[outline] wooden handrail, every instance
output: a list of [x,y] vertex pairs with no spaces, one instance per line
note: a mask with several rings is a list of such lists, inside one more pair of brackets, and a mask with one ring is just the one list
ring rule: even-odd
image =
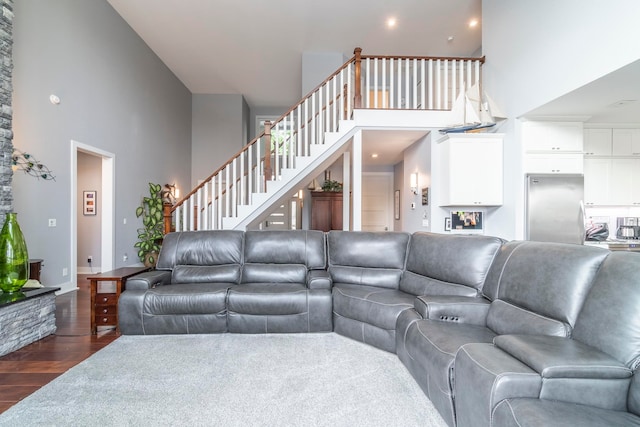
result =
[[479,57],[444,57],[422,56],[404,56],[366,55],[362,55],[360,59],[401,59],[412,60],[416,59],[421,60],[436,60],[459,61],[461,60],[466,61],[477,61],[483,64],[485,61],[485,56]]

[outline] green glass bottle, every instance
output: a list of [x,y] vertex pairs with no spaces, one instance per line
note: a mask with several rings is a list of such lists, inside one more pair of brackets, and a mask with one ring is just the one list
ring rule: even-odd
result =
[[28,279],[29,263],[29,259],[25,240],[17,221],[17,213],[7,213],[3,227],[0,233],[0,289],[6,293],[12,293],[21,289]]

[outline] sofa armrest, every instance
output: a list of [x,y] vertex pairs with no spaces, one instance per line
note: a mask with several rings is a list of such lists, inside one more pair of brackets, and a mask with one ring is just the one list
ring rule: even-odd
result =
[[570,338],[554,336],[530,335],[503,335],[494,337],[494,345],[512,357],[527,365],[542,377],[541,399],[562,401],[593,406],[613,410],[627,410],[627,395],[633,372],[621,362],[602,351]]
[[553,336],[535,335],[502,335],[494,338],[494,345],[529,366],[544,378],[581,378],[614,379],[628,378],[632,377],[632,371],[621,362],[606,353],[570,338]]
[[332,281],[329,273],[325,270],[309,270],[307,277],[307,285],[309,289],[331,289],[332,285]]
[[154,288],[158,286],[166,285],[171,283],[171,271],[157,270],[152,270],[133,276],[126,281],[125,286],[126,290],[146,290]]
[[481,297],[447,296],[418,296],[414,301],[414,309],[425,319],[438,320],[448,322],[462,323],[482,326],[486,326],[486,320],[490,305],[489,301]]

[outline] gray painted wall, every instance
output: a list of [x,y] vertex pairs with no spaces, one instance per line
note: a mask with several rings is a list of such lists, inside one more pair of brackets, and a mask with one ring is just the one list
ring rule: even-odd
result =
[[[430,227],[423,227],[422,222],[424,214],[431,220],[430,206],[421,206],[421,189],[425,187],[431,187],[432,170],[431,166],[432,150],[431,150],[432,138],[431,133],[415,142],[404,151],[403,160],[403,182],[399,188],[401,190],[400,199],[401,230],[407,232],[426,231],[430,231]],[[409,186],[411,173],[418,173],[418,194],[414,195]],[[415,208],[411,209],[411,203],[415,203]]]
[[[15,6],[14,33],[14,145],[31,153],[53,170],[57,181],[40,181],[28,176],[14,176],[14,205],[32,257],[45,259],[41,280],[48,285],[68,285],[76,280],[62,274],[64,268],[69,269],[76,260],[71,258],[71,215],[75,214],[71,201],[71,139],[115,154],[115,267],[137,263],[133,248],[140,223],[134,216],[135,209],[146,192],[148,182],[176,182],[180,188],[187,188],[191,174],[191,94],[106,1],[58,0],[54,1],[20,0]],[[56,94],[62,100],[58,106],[49,102],[49,94]],[[57,228],[47,227],[49,218],[57,218]],[[129,260],[124,262],[122,256],[129,253]]]
[[194,94],[192,104],[192,150],[191,163],[192,167],[191,180],[192,187],[196,185],[198,181],[206,178],[240,150],[247,141],[249,109],[242,95],[234,94]]
[[331,52],[304,52],[302,55],[302,77],[301,98],[314,89],[329,76],[343,65],[348,58],[341,53]]

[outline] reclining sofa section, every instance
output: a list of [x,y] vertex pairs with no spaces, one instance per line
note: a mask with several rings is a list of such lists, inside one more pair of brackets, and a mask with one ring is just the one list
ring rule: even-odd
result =
[[502,243],[500,239],[494,237],[447,235],[431,233],[379,233],[332,231],[328,233],[329,271],[333,284],[333,319],[335,332],[391,352],[396,353],[396,322],[402,312],[413,308],[416,295],[456,295],[476,297],[481,290],[489,267]]
[[201,231],[172,233],[165,236],[155,271],[146,272],[129,279],[119,301],[119,325],[123,334],[174,334],[236,332],[240,333],[305,332],[332,331],[330,282],[325,268],[326,252],[324,233],[318,231]]

